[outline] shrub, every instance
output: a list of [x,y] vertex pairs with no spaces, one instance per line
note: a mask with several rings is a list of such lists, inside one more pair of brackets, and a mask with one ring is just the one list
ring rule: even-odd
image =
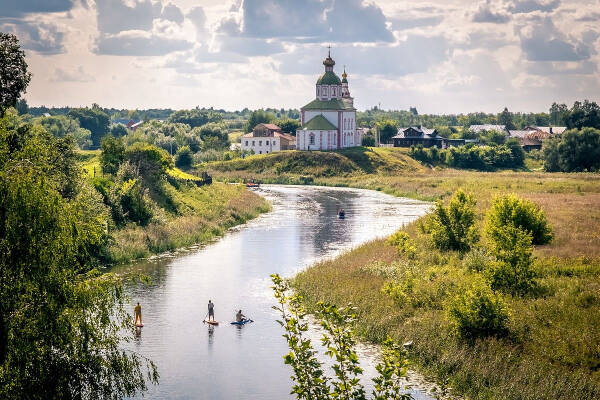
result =
[[414,242],[406,232],[403,231],[399,231],[394,234],[388,238],[387,243],[392,246],[396,247],[399,254],[406,255],[410,259],[414,258],[416,254],[417,249]]
[[468,251],[471,247],[479,238],[475,223],[475,211],[474,209],[476,202],[471,194],[467,194],[459,188],[450,200],[448,207],[444,207],[443,203],[439,200],[436,204],[434,212],[429,215],[424,226],[424,231],[430,234],[436,247],[442,250],[454,250],[462,252]]
[[447,303],[446,307],[447,315],[454,328],[461,337],[470,339],[494,335],[501,336],[507,334],[507,325],[509,318],[508,306],[500,294],[494,293],[487,283],[482,279],[472,279],[470,285],[458,291]]
[[492,263],[486,273],[490,280],[493,289],[497,289],[517,295],[524,295],[530,292],[535,286],[535,274],[532,268],[532,255],[531,234],[510,224],[497,229],[492,241],[492,249],[496,257],[496,261]]
[[152,218],[153,214],[152,212],[151,201],[148,195],[148,190],[143,188],[138,180],[134,179],[129,180],[124,182],[120,190],[121,197],[120,202],[125,217],[129,220],[143,226],[147,225]]
[[585,128],[581,130],[572,129],[564,133],[559,137],[551,138],[544,143],[543,150],[545,161],[544,166],[547,171],[559,171],[563,172],[582,171],[591,171],[600,169],[600,130],[592,128]]
[[188,146],[183,146],[178,149],[175,159],[175,165],[182,169],[187,169],[191,168],[193,161],[193,156],[191,151]]
[[496,241],[499,230],[507,225],[511,225],[531,234],[533,244],[545,244],[550,242],[553,237],[551,229],[547,222],[545,214],[536,204],[528,200],[520,198],[513,194],[495,197],[491,207],[487,214],[486,232],[489,237]]
[[125,157],[125,147],[121,139],[108,134],[102,139],[101,146],[101,150],[102,150],[100,158],[101,166],[104,173],[115,174],[118,170]]

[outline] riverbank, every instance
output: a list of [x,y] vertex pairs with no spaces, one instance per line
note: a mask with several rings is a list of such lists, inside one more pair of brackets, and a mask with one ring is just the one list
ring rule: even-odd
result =
[[[299,274],[294,281],[294,286],[304,297],[309,309],[322,300],[342,305],[351,302],[358,308],[357,332],[369,341],[381,342],[388,334],[400,342],[413,341],[409,355],[421,372],[449,385],[455,393],[477,399],[499,398],[506,399],[579,399],[600,397],[600,352],[600,295],[600,176],[591,174],[485,173],[458,171],[443,171],[436,177],[436,172],[398,177],[372,177],[373,182],[392,182],[389,192],[408,187],[434,198],[443,198],[460,186],[476,195],[479,226],[494,194],[514,192],[539,204],[545,212],[555,235],[553,243],[535,248],[535,271],[540,293],[524,297],[506,297],[510,312],[509,335],[501,338],[491,337],[470,342],[459,339],[447,319],[444,304],[459,291],[467,290],[473,278],[470,264],[479,262],[475,253],[462,258],[457,254],[440,252],[431,245],[429,237],[419,232],[420,219],[404,228],[416,244],[416,257],[409,260],[382,239],[361,246],[335,259],[319,263]],[[393,283],[393,291],[383,291],[389,281]]]
[[[149,207],[152,217],[147,224],[129,223],[122,227],[112,226],[110,232],[111,238],[105,256],[109,264],[120,264],[162,253],[197,244],[204,244],[222,235],[231,227],[242,224],[271,209],[271,205],[264,198],[249,190],[243,185],[234,185],[218,182],[202,185],[202,178],[188,174],[176,168],[169,168],[153,187],[146,187],[142,199]],[[110,200],[115,178],[110,175],[104,177],[100,164],[100,151],[82,151],[79,155],[81,166],[89,182],[101,193]]]
[[112,262],[119,264],[188,246],[198,244],[205,244],[225,234],[228,229],[246,222],[271,209],[270,204],[260,196],[248,190],[243,185],[231,185],[217,182],[203,187],[190,187],[180,188],[177,193],[178,199],[187,210],[184,215],[171,217],[159,222],[153,222],[146,226],[128,226],[113,233],[114,242],[109,248],[109,256]]

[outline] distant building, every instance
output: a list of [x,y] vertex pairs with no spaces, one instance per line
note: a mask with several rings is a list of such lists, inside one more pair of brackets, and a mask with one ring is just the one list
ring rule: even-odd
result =
[[559,135],[563,133],[567,130],[567,127],[551,127],[553,126],[545,127],[532,126],[528,126],[524,128],[526,130],[543,132],[549,134],[550,136],[555,135]]
[[265,154],[285,150],[292,150],[296,148],[296,138],[292,135],[282,132],[280,127],[274,124],[268,124],[262,123],[254,127],[253,132],[245,134],[241,138],[241,149],[245,151],[253,150],[255,154]]
[[519,141],[523,149],[524,150],[528,152],[532,150],[541,150],[542,146],[542,141],[539,139],[527,137],[520,139]]
[[362,145],[362,132],[356,129],[356,110],[353,105],[353,99],[350,95],[346,71],[342,75],[342,80],[332,71],[335,63],[329,54],[323,62],[326,71],[318,78],[316,85],[316,99],[301,108],[301,127],[296,130],[297,150],[332,150]]
[[425,128],[417,126],[399,129],[399,133],[391,139],[393,140],[394,147],[409,147],[415,145],[421,145],[424,147],[432,147],[434,146],[440,148],[444,147],[444,138],[438,135],[437,130]]
[[508,133],[508,128],[504,125],[485,124],[481,125],[471,125],[468,130],[478,133],[482,131],[495,131]]

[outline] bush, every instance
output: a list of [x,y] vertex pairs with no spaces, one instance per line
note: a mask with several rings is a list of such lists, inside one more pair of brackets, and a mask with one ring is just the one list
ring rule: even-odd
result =
[[191,168],[193,161],[193,156],[191,151],[188,146],[184,146],[179,148],[176,155],[175,160],[175,165],[182,169],[187,169]]
[[454,328],[461,337],[470,339],[494,335],[499,336],[505,335],[508,331],[507,326],[509,315],[508,307],[501,295],[494,293],[487,283],[481,279],[473,279],[471,285],[459,290],[448,302],[446,307],[447,315]]
[[468,251],[474,243],[478,241],[479,236],[475,224],[475,211],[474,209],[476,202],[472,195],[464,193],[460,188],[454,194],[449,203],[448,207],[444,207],[443,203],[439,200],[436,204],[434,212],[429,215],[423,228],[424,232],[431,234],[432,239],[436,247],[441,250],[454,250],[462,252]]
[[151,220],[153,215],[151,205],[151,201],[148,195],[148,190],[143,188],[137,179],[131,179],[124,182],[120,190],[121,197],[120,202],[125,218],[142,226],[146,226]]
[[372,135],[364,135],[362,139],[362,146],[372,147],[375,146],[375,137]]
[[100,160],[102,169],[104,173],[112,174],[116,174],[125,157],[125,147],[121,139],[108,134],[102,139],[101,146],[101,153]]
[[491,264],[486,273],[494,290],[498,289],[516,295],[527,295],[535,286],[535,274],[532,268],[533,259],[532,258],[531,234],[509,224],[496,230],[491,246],[497,260]]
[[489,237],[497,241],[498,230],[509,224],[531,234],[533,244],[545,244],[550,242],[553,237],[551,229],[547,222],[545,214],[536,204],[528,200],[520,198],[513,194],[495,197],[489,210],[487,215],[486,232]]
[[388,238],[387,243],[392,246],[396,247],[399,253],[405,255],[410,259],[414,258],[416,254],[417,250],[414,242],[406,232],[402,231],[399,231],[394,234]]

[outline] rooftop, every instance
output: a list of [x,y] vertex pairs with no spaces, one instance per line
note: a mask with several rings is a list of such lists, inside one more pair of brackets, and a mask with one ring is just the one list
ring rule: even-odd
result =
[[339,99],[323,100],[315,99],[300,109],[303,110],[345,110],[350,109],[348,105],[346,105],[343,101]]
[[338,129],[321,114],[316,116],[306,123],[299,129],[303,130],[336,130]]

